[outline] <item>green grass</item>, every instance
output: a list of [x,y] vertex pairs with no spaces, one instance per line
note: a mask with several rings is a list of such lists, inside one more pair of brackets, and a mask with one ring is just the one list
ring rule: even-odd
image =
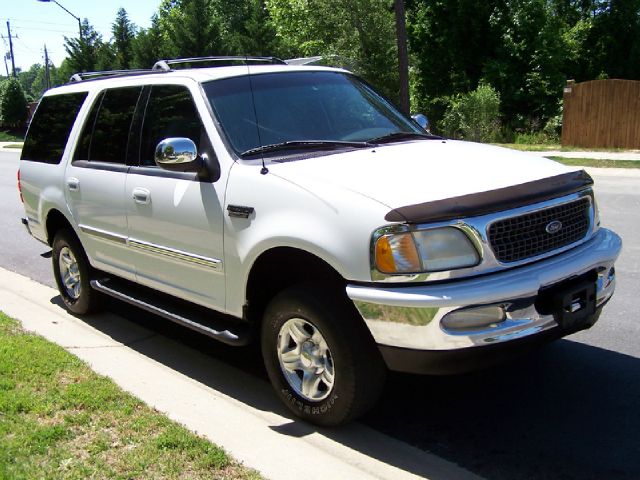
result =
[[599,159],[581,158],[569,158],[557,156],[549,156],[548,158],[570,166],[581,166],[603,168],[640,168],[640,161],[628,160]]
[[22,135],[17,134],[4,130],[0,130],[0,142],[21,142],[25,139]]
[[110,380],[94,373],[78,358],[38,336],[24,332],[17,322],[0,312],[0,479],[143,479],[260,479],[259,474],[237,464],[220,448],[170,420],[121,390]]
[[23,144],[21,143],[17,143],[15,144],[9,144],[4,146],[4,148],[18,149],[22,149],[23,148]]

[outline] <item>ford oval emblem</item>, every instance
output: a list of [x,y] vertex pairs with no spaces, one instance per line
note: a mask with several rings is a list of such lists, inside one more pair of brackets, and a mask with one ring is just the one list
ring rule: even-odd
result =
[[546,225],[545,230],[546,232],[550,234],[554,234],[561,230],[563,226],[562,222],[561,222],[557,220],[552,221]]

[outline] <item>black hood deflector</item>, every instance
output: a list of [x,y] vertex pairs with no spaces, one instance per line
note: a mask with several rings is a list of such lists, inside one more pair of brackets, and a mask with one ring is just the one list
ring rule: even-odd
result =
[[593,180],[585,171],[581,170],[499,189],[428,202],[400,207],[392,210],[385,216],[385,220],[392,222],[427,223],[481,215],[528,205],[548,200],[577,192],[594,184]]

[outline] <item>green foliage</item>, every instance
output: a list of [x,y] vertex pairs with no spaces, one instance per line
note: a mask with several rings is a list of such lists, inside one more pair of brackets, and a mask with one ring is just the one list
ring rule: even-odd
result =
[[[42,95],[47,88],[46,71],[44,65],[38,64],[34,64],[27,71],[23,71],[18,74],[18,79],[24,91],[28,101],[37,101]],[[58,78],[58,70],[54,65],[50,64],[49,67],[49,78],[50,82],[49,87],[52,87],[64,82]]]
[[129,19],[125,8],[120,8],[117,13],[116,20],[112,25],[113,43],[115,54],[115,60],[113,66],[117,69],[128,69],[132,67],[133,59],[133,43],[136,33],[136,27]]
[[24,91],[19,81],[14,78],[10,78],[3,81],[0,85],[0,124],[4,126],[14,128],[22,126],[26,120],[28,112],[27,101]]
[[475,90],[465,94],[459,94],[451,97],[441,124],[441,128],[447,136],[473,141],[490,142],[496,141],[500,128],[499,117],[500,113],[500,96],[490,85],[482,83]]
[[140,30],[132,43],[133,57],[133,63],[136,68],[151,68],[154,63],[160,59],[170,58],[172,55],[168,48],[169,42],[167,32],[162,29],[158,14],[153,14],[151,21],[151,28]]
[[267,0],[266,5],[275,26],[277,34],[290,49],[302,56],[324,56],[331,63],[346,67],[357,72],[393,99],[398,99],[397,51],[395,40],[395,26],[393,12],[387,0],[327,0],[323,1],[303,0]]
[[165,33],[170,42],[169,49],[173,56],[180,57],[193,57],[219,55],[227,53],[223,40],[221,20],[215,9],[214,0],[164,0],[160,7],[159,20],[160,27]]
[[112,46],[108,43],[104,43],[101,36],[89,23],[85,18],[81,24],[82,38],[71,38],[65,37],[65,49],[67,53],[68,66],[71,72],[85,72],[110,69],[114,62],[115,54]]
[[557,116],[557,103],[562,97],[562,89],[567,79],[574,79],[579,82],[601,77],[640,79],[640,0],[586,0],[578,2],[571,0],[527,0],[475,2],[471,0],[414,0],[408,3],[409,38],[416,74],[412,75],[412,97],[436,124],[444,115],[446,104],[442,99],[474,89],[483,78],[500,92],[503,123],[512,131],[540,130]]
[[557,138],[552,138],[547,135],[544,131],[538,131],[536,132],[526,132],[516,133],[514,137],[514,143],[520,145],[540,145],[557,144]]

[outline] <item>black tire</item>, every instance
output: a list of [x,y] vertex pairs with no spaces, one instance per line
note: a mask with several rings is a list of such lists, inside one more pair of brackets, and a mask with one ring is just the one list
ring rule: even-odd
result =
[[[363,414],[375,404],[383,388],[386,375],[386,367],[372,337],[362,322],[356,316],[357,312],[345,294],[307,286],[290,288],[277,295],[268,305],[263,319],[261,341],[263,358],[270,379],[278,396],[293,413],[306,421],[321,426],[335,426],[344,424]],[[286,348],[297,349],[289,345],[298,343],[287,337],[285,325],[291,325],[301,319],[308,335],[319,332],[329,351],[324,360],[331,370],[332,387],[322,380],[318,380],[317,396],[327,396],[316,401],[298,391],[302,387],[293,385],[297,381],[292,372],[286,372],[279,359],[280,333],[285,337]],[[326,369],[313,364],[316,372]],[[296,371],[301,383],[304,374]],[[311,338],[303,343],[314,345]]]
[[[52,247],[52,263],[55,280],[62,299],[67,309],[74,314],[82,315],[97,311],[103,306],[104,298],[101,294],[92,288],[90,284],[92,270],[83,248],[74,233],[66,229],[56,232]],[[75,261],[77,268],[73,268],[74,276],[78,279],[72,283],[79,285],[77,291],[65,285],[60,259],[61,255],[69,260],[68,252]]]

